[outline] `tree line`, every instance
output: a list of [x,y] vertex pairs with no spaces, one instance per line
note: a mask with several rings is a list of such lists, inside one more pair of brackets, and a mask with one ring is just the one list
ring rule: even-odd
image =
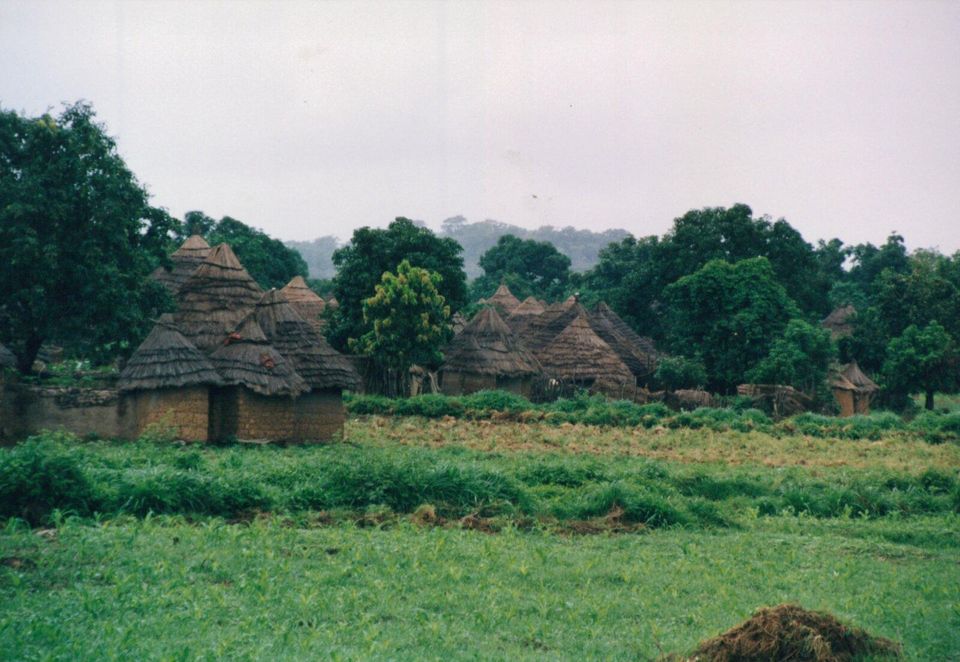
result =
[[[665,354],[658,377],[665,386],[701,386],[720,393],[733,393],[737,384],[751,381],[790,384],[809,393],[822,392],[830,363],[854,359],[882,381],[890,405],[902,405],[908,393],[925,392],[932,408],[934,392],[960,388],[957,348],[960,331],[960,253],[949,256],[926,250],[907,252],[902,235],[893,232],[882,245],[849,245],[837,238],[810,244],[786,220],[754,215],[748,205],[687,211],[663,236],[622,237],[601,249],[594,267],[577,272],[570,257],[550,242],[505,233],[477,259],[481,272],[468,283],[462,244],[449,235],[466,222],[451,218],[449,232],[437,234],[415,221],[399,217],[385,229],[360,228],[332,254],[333,279],[310,282],[323,296],[336,296],[340,308],[328,314],[328,339],[339,350],[371,353],[396,370],[414,361],[431,367],[442,359],[438,350],[449,337],[449,317],[506,283],[516,295],[559,300],[576,293],[586,306],[604,300],[640,334],[653,338]],[[252,276],[265,288],[280,287],[295,275],[307,276],[307,264],[297,251],[232,217],[216,220],[196,210],[179,219],[150,204],[146,190],[127,167],[88,103],[67,105],[58,116],[31,117],[0,110],[0,340],[16,351],[22,371],[28,371],[42,343],[60,343],[68,353],[104,362],[130,353],[149,330],[153,318],[173,305],[167,293],[147,277],[189,234],[202,234],[210,243],[229,242]],[[819,322],[839,306],[852,306],[852,335],[833,340]]]

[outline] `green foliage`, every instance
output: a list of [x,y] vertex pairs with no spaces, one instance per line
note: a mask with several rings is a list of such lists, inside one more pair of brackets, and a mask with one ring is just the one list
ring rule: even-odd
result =
[[934,405],[934,391],[952,392],[958,388],[958,374],[960,357],[957,352],[956,343],[943,326],[934,321],[921,329],[914,325],[907,327],[901,336],[892,340],[888,346],[883,371],[883,380],[885,387],[895,392],[906,394],[921,391],[926,393],[926,408],[932,410]]
[[365,300],[363,306],[364,322],[369,330],[356,341],[351,343],[351,349],[373,358],[375,362],[390,370],[404,375],[412,364],[436,367],[443,361],[439,346],[450,336],[449,324],[450,308],[438,290],[442,280],[439,274],[412,265],[404,259],[397,268],[397,274],[385,272],[372,297]]
[[706,370],[702,362],[681,356],[664,357],[660,360],[654,377],[655,381],[659,386],[668,390],[685,389],[703,387],[707,381]]
[[172,305],[163,287],[145,278],[164,259],[177,223],[165,211],[149,207],[147,192],[129,170],[89,104],[79,102],[65,107],[59,116],[24,117],[12,111],[0,110],[0,293],[0,340],[18,355],[20,372],[28,373],[42,342],[56,342],[72,353],[102,362],[132,351],[149,330],[157,314]]
[[789,322],[782,337],[774,341],[767,357],[748,373],[748,379],[754,383],[791,385],[800,390],[812,394],[824,385],[829,367],[836,355],[836,351],[831,341],[829,332],[821,328],[813,326],[802,320],[794,319]]
[[471,298],[476,299],[490,297],[502,281],[506,282],[515,296],[521,299],[531,296],[553,300],[562,298],[566,293],[570,275],[570,258],[560,253],[552,243],[529,239],[524,240],[508,233],[500,237],[495,245],[486,251],[480,258],[479,263],[485,273],[473,282]]
[[725,393],[733,392],[737,384],[744,383],[747,371],[767,355],[774,341],[782,334],[790,319],[797,316],[799,311],[784,289],[775,279],[770,263],[764,258],[753,258],[733,264],[718,260],[710,262],[697,272],[679,279],[663,291],[667,307],[667,319],[672,329],[672,347],[676,353],[701,358],[706,368],[710,387]]
[[361,228],[354,231],[350,244],[336,250],[332,258],[338,272],[334,280],[334,293],[341,307],[330,319],[328,338],[334,346],[341,351],[347,349],[349,338],[359,338],[368,331],[364,319],[364,302],[381,282],[384,273],[395,270],[400,262],[407,260],[411,265],[438,274],[440,279],[437,289],[453,313],[466,304],[467,292],[465,275],[463,269],[462,248],[453,239],[436,237],[429,229],[417,225],[408,219],[399,218],[384,229]]

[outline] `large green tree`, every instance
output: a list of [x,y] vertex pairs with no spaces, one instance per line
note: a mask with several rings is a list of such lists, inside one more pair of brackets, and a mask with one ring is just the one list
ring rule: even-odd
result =
[[441,344],[450,337],[450,308],[438,290],[442,280],[439,274],[412,265],[405,259],[398,266],[395,273],[385,271],[371,298],[363,300],[363,314],[367,331],[357,339],[350,342],[351,349],[362,355],[370,356],[379,369],[387,376],[389,385],[388,393],[394,395],[402,393],[402,380],[413,363],[434,368],[442,361]]
[[722,260],[711,261],[692,274],[685,276],[665,289],[666,321],[670,329],[671,349],[678,354],[701,360],[706,368],[710,388],[726,393],[732,393],[738,384],[744,382],[746,373],[768,354],[774,341],[781,336],[790,319],[799,316],[799,309],[776,279],[773,269],[766,258],[760,257],[740,261],[732,264]]
[[758,383],[790,385],[811,395],[815,395],[823,390],[830,364],[835,359],[836,349],[831,341],[829,332],[799,319],[794,319],[789,322],[782,336],[774,341],[767,356],[758,363],[748,374],[750,381]]
[[150,328],[152,317],[170,303],[162,287],[145,278],[165,257],[177,222],[162,210],[149,207],[148,195],[118,153],[114,142],[87,102],[67,105],[56,118],[48,114],[31,118],[9,111],[0,111],[0,338],[17,352],[20,371],[28,372],[42,343],[54,340],[77,354],[103,360],[134,347]]
[[502,281],[507,283],[514,295],[522,299],[530,295],[551,300],[561,298],[566,292],[570,278],[570,258],[562,254],[549,242],[524,239],[508,234],[500,237],[495,245],[486,251],[480,258],[479,263],[485,273],[472,283],[472,298],[490,297]]
[[349,244],[336,250],[332,259],[338,271],[334,281],[334,293],[340,306],[330,319],[328,339],[339,350],[347,350],[349,338],[357,339],[367,331],[363,314],[363,302],[372,295],[376,286],[381,283],[383,274],[394,270],[401,261],[406,260],[412,265],[440,275],[438,290],[452,311],[457,311],[466,303],[467,288],[460,245],[454,239],[437,237],[434,233],[406,218],[398,218],[385,229],[361,228],[355,230]]
[[252,227],[236,219],[226,216],[217,221],[200,211],[191,211],[185,214],[181,239],[194,234],[200,234],[212,245],[223,243],[229,244],[241,262],[250,274],[264,289],[281,288],[295,276],[307,276],[308,269],[305,261],[296,250],[287,246],[281,241],[271,237],[261,230]]
[[935,321],[921,328],[915,325],[908,326],[901,335],[891,341],[887,350],[887,356],[883,369],[883,383],[886,388],[895,393],[909,394],[919,392],[925,393],[925,408],[931,411],[934,407],[934,395],[936,391],[952,392],[958,388],[960,365],[955,341],[943,326]]

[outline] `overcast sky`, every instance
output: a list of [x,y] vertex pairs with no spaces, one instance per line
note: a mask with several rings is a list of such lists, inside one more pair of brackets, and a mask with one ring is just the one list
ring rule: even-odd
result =
[[283,239],[308,239],[331,233],[346,239],[355,226],[385,224],[401,214],[436,226],[446,217],[491,218],[532,228],[545,224],[597,229],[622,227],[639,236],[667,231],[673,219],[691,208],[746,202],[759,214],[784,217],[810,240],[839,236],[849,243],[882,242],[892,229],[904,234],[910,247],[960,248],[960,2],[759,3],[439,2],[418,3],[15,2],[0,0],[0,106],[36,115],[67,100],[89,99],[155,203],[176,214],[199,208],[214,216],[231,215]]

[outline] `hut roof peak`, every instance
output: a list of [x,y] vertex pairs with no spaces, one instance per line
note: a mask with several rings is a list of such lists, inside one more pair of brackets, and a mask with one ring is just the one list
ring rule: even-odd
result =
[[210,250],[211,248],[208,242],[199,234],[193,234],[186,239],[176,251],[174,251],[173,255],[177,255],[179,253],[189,251]]
[[501,375],[511,377],[536,374],[540,372],[539,362],[518,340],[494,308],[488,307],[481,310],[451,341],[444,352],[445,361],[441,371]]
[[561,333],[548,343],[538,355],[546,373],[555,378],[568,380],[591,379],[600,384],[623,385],[635,383],[634,375],[617,354],[592,328],[585,312],[579,312]]
[[309,390],[309,386],[288,361],[269,342],[252,312],[244,318],[235,330],[224,339],[224,343],[210,355],[211,362],[223,378],[225,384],[243,386],[264,396],[287,395],[295,397]]
[[120,376],[117,387],[122,391],[151,390],[165,388],[179,388],[197,385],[221,385],[223,381],[207,357],[179,332],[174,324],[172,315],[166,314],[160,317],[151,332],[130,358]]

